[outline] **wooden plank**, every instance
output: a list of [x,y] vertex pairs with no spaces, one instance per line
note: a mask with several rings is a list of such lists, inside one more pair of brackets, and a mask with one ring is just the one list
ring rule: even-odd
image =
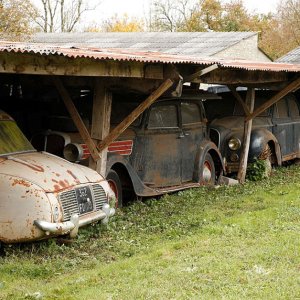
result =
[[248,86],[253,83],[254,87],[260,84],[266,84],[271,83],[282,82],[287,81],[288,76],[288,72],[281,72],[259,71],[254,71],[234,69],[223,69],[219,68],[217,72],[211,72],[201,77],[197,80],[195,82],[212,84],[210,83],[229,85]]
[[100,156],[94,143],[91,137],[74,104],[68,92],[65,88],[60,78],[58,77],[53,77],[53,82],[59,93],[69,113],[79,132],[82,139],[86,145],[87,145],[93,159],[96,161],[100,159]]
[[[237,178],[240,183],[244,183],[245,181],[246,173],[247,169],[248,155],[249,151],[251,134],[252,128],[252,119],[249,120],[244,123],[244,134],[241,153],[239,169],[238,173]],[[255,92],[254,88],[251,88],[247,90],[246,102],[249,106],[249,110],[251,114],[252,113],[254,108],[255,100]]]
[[118,125],[114,128],[111,132],[97,147],[100,152],[104,149],[112,142],[120,136],[138,117],[141,113],[142,113],[154,102],[165,92],[173,85],[173,81],[171,79],[167,79],[167,80],[163,82],[157,90],[156,90],[143,102],[132,112]]
[[248,116],[250,114],[249,110],[247,106],[240,95],[233,86],[229,85],[228,86],[228,87],[236,99],[241,105],[242,106],[246,116]]
[[[91,136],[95,144],[99,143],[109,134],[110,128],[110,122],[112,99],[112,93],[106,88],[107,81],[102,80],[98,77],[95,81],[94,90],[92,119]],[[103,176],[106,176],[107,150],[108,149],[104,149],[101,153],[101,157],[98,161],[90,160],[89,167],[95,170]]]
[[[37,54],[13,53],[0,53],[0,58],[1,62],[0,67],[0,73],[24,74],[41,75],[53,75],[76,76],[82,76],[93,77],[100,76],[104,77],[141,78],[149,77],[152,79],[158,79],[160,80],[164,78],[163,67],[157,68],[159,67],[151,68],[151,63],[148,68],[145,68],[145,63],[133,61],[122,61],[100,60],[85,58],[69,58],[56,55],[50,55],[44,56]],[[145,75],[145,70],[147,71]]]
[[300,77],[298,78],[292,82],[282,90],[267,101],[259,107],[253,112],[248,116],[247,115],[246,121],[250,121],[249,120],[254,118],[271,106],[280,100],[289,93],[294,91],[298,89],[300,86]]
[[218,65],[216,64],[214,64],[197,72],[191,75],[184,78],[184,82],[191,82],[196,79],[217,69],[218,67]]

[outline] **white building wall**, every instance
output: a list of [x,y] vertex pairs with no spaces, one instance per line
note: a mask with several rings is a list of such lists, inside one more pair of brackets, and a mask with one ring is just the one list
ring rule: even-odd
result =
[[232,46],[212,56],[215,57],[220,58],[241,59],[256,61],[268,62],[272,61],[258,48],[258,37],[259,36],[255,35],[247,39],[243,40]]

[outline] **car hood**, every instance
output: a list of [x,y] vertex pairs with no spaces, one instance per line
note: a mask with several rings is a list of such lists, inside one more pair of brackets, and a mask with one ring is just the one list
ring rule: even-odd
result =
[[41,187],[47,192],[55,192],[69,188],[75,185],[93,182],[97,182],[103,180],[102,176],[96,172],[86,167],[85,167],[71,163],[61,158],[45,152],[30,152],[28,153],[16,154],[0,157],[0,173],[3,174],[14,177],[12,179],[17,185],[18,181],[18,178],[31,182]]

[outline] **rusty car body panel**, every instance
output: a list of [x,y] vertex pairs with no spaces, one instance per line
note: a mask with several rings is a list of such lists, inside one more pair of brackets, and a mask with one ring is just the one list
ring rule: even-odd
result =
[[[300,157],[300,123],[299,104],[294,94],[289,94],[257,117],[253,119],[253,122],[249,148],[248,161],[252,162],[256,159],[265,159],[267,154],[273,165],[280,165],[284,162],[292,159]],[[241,148],[243,139],[244,123],[244,118],[242,110],[240,106],[237,102],[230,102],[232,106],[231,115],[224,116],[210,121],[210,137],[218,146],[222,154],[226,161],[226,168],[228,173],[238,172]],[[269,91],[257,91],[256,108],[260,105],[273,94]],[[240,141],[240,146],[236,149],[230,149],[229,142],[233,139]],[[215,106],[211,115],[218,114],[218,106]],[[231,96],[225,95],[222,101],[226,103],[226,98]],[[265,151],[271,152],[266,154]]]
[[109,207],[108,201],[115,196],[106,181],[96,172],[86,167],[71,163],[61,158],[45,152],[37,152],[18,128],[15,122],[5,113],[0,110],[0,238],[0,242],[11,243],[37,240],[56,235],[67,234],[76,235],[78,228],[89,223],[101,220],[106,222],[115,211]]

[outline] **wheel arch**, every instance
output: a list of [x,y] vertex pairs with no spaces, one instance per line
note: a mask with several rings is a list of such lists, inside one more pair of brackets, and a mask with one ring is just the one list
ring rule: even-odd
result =
[[204,141],[199,145],[199,149],[196,156],[193,175],[193,180],[197,182],[199,181],[199,170],[200,165],[204,162],[205,156],[208,152],[210,154],[213,160],[216,174],[217,176],[218,177],[224,173],[225,173],[225,168],[223,160],[220,152],[216,145],[213,142],[209,141]]

